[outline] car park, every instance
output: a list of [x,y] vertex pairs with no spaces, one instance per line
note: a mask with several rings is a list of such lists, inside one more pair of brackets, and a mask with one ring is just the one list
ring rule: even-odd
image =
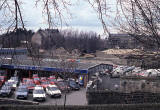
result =
[[5,97],[10,97],[12,95],[12,91],[10,86],[3,85],[0,91],[0,96]]
[[46,95],[44,89],[39,89],[35,88],[33,92],[33,100],[36,101],[45,101],[46,99]]
[[50,86],[46,87],[46,93],[51,97],[61,97],[61,92],[56,85],[48,85]]
[[19,99],[27,99],[28,97],[28,90],[27,86],[23,85],[19,86],[16,92],[16,98]]
[[73,90],[79,90],[80,88],[79,84],[78,84],[73,80],[69,80],[68,84],[69,82],[69,87]]

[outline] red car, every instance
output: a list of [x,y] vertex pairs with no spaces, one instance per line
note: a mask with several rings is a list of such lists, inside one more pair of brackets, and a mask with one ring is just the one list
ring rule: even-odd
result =
[[48,81],[44,81],[40,83],[42,84],[41,85],[44,89],[50,85],[50,82]]
[[0,82],[3,84],[6,80],[6,76],[0,76]]
[[27,87],[29,91],[29,93],[32,93],[36,85],[33,83],[26,83]]
[[52,83],[53,85],[57,83],[57,81],[54,76],[50,76],[48,79],[51,85]]
[[40,85],[40,78],[36,76],[32,78],[34,79],[33,80],[36,85]]
[[47,80],[47,78],[45,77],[41,77],[40,80],[42,82]]

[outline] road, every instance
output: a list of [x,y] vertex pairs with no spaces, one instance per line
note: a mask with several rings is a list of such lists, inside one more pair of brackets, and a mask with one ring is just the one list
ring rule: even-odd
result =
[[[81,88],[81,90],[77,91],[72,91],[69,93],[67,93],[66,98],[66,105],[87,105],[86,95],[86,91],[85,88]],[[64,105],[64,103],[65,95],[63,94],[61,98],[51,98],[48,96],[47,95],[47,100],[44,102],[40,103],[40,105]]]

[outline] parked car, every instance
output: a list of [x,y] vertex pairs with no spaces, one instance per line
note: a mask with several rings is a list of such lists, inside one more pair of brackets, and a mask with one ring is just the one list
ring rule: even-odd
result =
[[55,76],[49,76],[48,80],[49,79],[56,79]]
[[51,84],[56,84],[57,82],[56,78],[54,77],[56,76],[50,76],[48,79],[48,80],[50,83]]
[[34,83],[33,79],[27,78],[23,78],[22,81],[22,83],[26,83],[24,84],[29,83]]
[[46,95],[44,89],[34,89],[33,94],[33,100],[36,101],[45,101],[46,99]]
[[30,94],[31,93],[32,93],[36,85],[33,83],[28,83],[26,84]]
[[29,93],[27,86],[23,85],[21,86],[19,86],[16,92],[16,98],[19,99],[27,99],[28,97],[28,91]]
[[9,81],[6,81],[4,85],[7,86],[11,87],[12,90],[15,90],[17,86],[17,83],[12,80],[7,80]]
[[33,80],[36,85],[40,85],[40,78],[38,77],[33,77]]
[[69,82],[69,87],[73,90],[79,90],[80,88],[79,84],[78,84],[73,80],[69,80],[68,84]]
[[3,85],[0,91],[0,95],[3,97],[10,97],[12,95],[12,91],[10,86]]
[[48,85],[50,86],[46,87],[46,93],[51,97],[61,97],[61,92],[56,85]]
[[2,83],[4,82],[0,81],[0,87],[4,84]]
[[19,77],[11,77],[10,80],[15,82],[17,85],[19,81],[18,78]]
[[36,90],[43,89],[45,89],[40,85],[36,85],[34,89]]
[[55,79],[49,79],[50,84],[54,85],[57,84],[57,80]]
[[41,85],[44,89],[51,83],[49,81],[43,81],[42,83],[41,81]]
[[6,76],[0,76],[0,86],[5,83],[6,79]]
[[12,83],[12,86],[11,86],[14,91],[17,87],[18,86],[18,82],[14,80],[10,79],[9,81],[8,79],[8,83]]
[[46,77],[41,77],[40,80],[40,82],[44,82],[48,80],[47,79]]
[[62,81],[58,81],[57,84],[58,88],[63,92],[66,92],[64,91],[69,92],[70,91],[70,87],[69,87],[67,82]]

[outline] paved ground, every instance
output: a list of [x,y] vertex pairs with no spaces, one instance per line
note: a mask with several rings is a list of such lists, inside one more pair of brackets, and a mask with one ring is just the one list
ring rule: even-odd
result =
[[[86,105],[87,103],[86,96],[86,92],[85,88],[81,88],[81,90],[77,91],[72,91],[66,95],[66,105]],[[47,97],[46,103],[45,101],[43,104],[43,102],[39,104],[46,105],[57,105],[55,104],[59,105],[63,105],[64,103],[65,95],[63,94],[61,98],[53,98]]]
[[[69,93],[67,93],[66,98],[66,105],[87,105],[86,94],[86,89],[84,88],[82,88],[78,91],[72,91]],[[45,102],[41,102],[38,104],[43,105],[64,105],[64,102],[65,96],[63,93],[61,98],[52,98],[48,96],[47,97]],[[33,98],[32,94],[29,94],[28,99],[30,101],[34,100],[33,99],[32,96]],[[11,98],[14,99],[15,97],[15,93],[14,93]]]

